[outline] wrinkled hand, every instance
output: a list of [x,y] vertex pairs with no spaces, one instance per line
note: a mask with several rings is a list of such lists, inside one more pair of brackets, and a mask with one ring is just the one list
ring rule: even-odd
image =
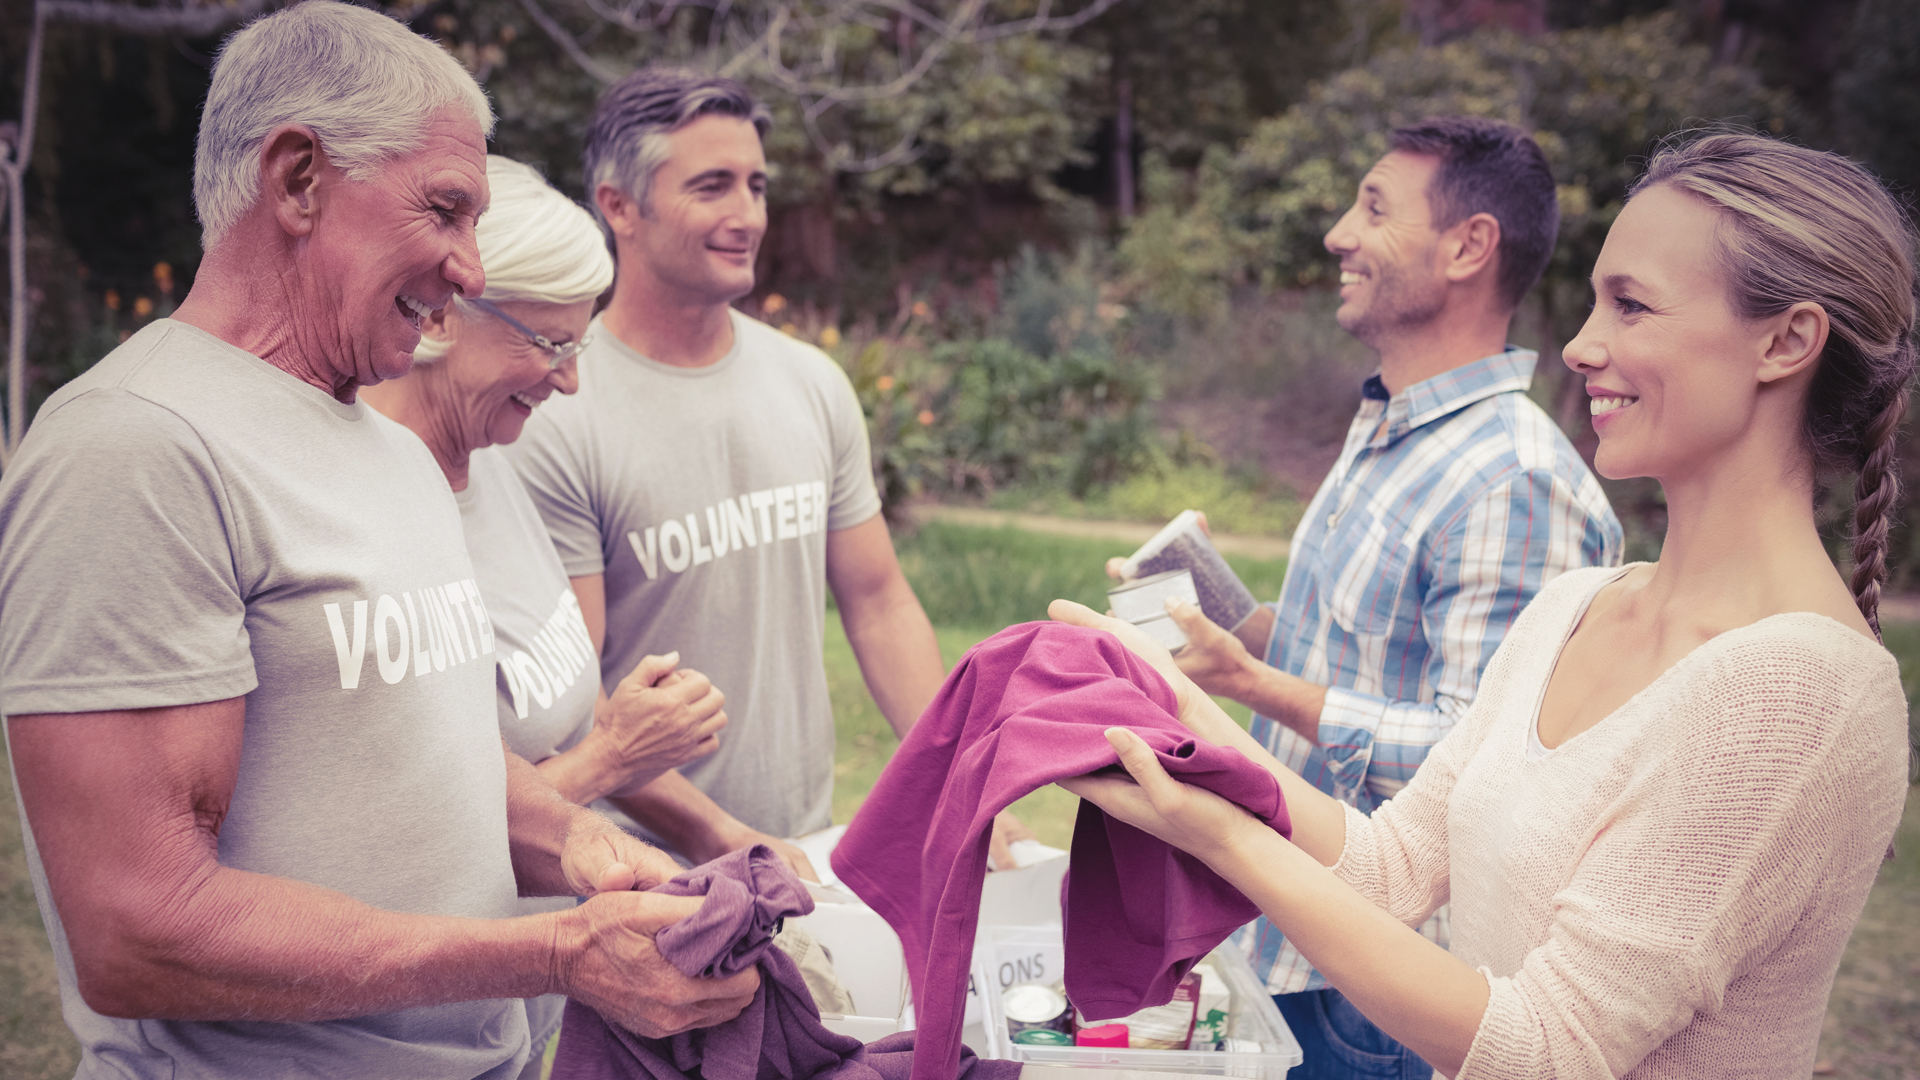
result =
[[1018,867],[1010,847],[1014,842],[1038,838],[1010,811],[1002,811],[994,817],[990,838],[989,861],[990,868],[996,870],[1010,870]]
[[1178,668],[1208,693],[1244,701],[1246,674],[1254,660],[1241,639],[1209,619],[1198,606],[1177,598],[1168,598],[1167,613],[1187,637],[1188,643],[1174,658]]
[[1251,829],[1265,830],[1269,827],[1244,809],[1209,790],[1177,781],[1166,772],[1149,746],[1131,730],[1115,727],[1104,732],[1131,778],[1091,774],[1059,781],[1060,786],[1100,807],[1104,812],[1210,864]]
[[817,883],[821,880],[805,852],[797,846],[787,841],[747,827],[741,824],[723,833],[716,848],[699,856],[703,862],[758,844],[765,845],[779,855],[799,877]]
[[718,733],[727,725],[723,695],[704,674],[689,670],[676,670],[679,654],[675,652],[662,656],[645,656],[627,677],[618,684],[595,719],[594,732],[612,765],[632,779],[613,792],[617,794],[630,793],[664,772],[715,751],[719,745]]
[[561,854],[561,867],[566,880],[576,896],[652,888],[680,873],[680,866],[663,851],[627,833],[612,822],[591,810],[582,808],[576,812]]
[[660,930],[700,909],[703,897],[676,897],[644,892],[605,892],[591,898],[570,913],[584,925],[585,944],[571,955],[557,979],[564,993],[588,1004],[611,1021],[643,1036],[657,1038],[723,1023],[739,1015],[751,1001],[760,983],[756,968],[722,979],[690,979],[660,956],[653,939]]

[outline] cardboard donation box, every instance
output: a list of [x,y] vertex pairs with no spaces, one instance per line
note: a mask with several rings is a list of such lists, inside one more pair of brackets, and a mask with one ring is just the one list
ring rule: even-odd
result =
[[[969,982],[963,1042],[982,1057],[1023,1061],[1032,1080],[1059,1072],[1064,1080],[1142,1080],[1173,1075],[1207,1075],[1279,1080],[1302,1059],[1301,1048],[1238,950],[1228,943],[1206,959],[1168,1007],[1131,1017],[1130,1044],[1077,1045],[1072,1013],[1012,1027],[1045,1027],[1065,1035],[1015,1041],[1008,1020],[1009,990],[1028,1001],[1049,999],[1038,988],[1058,991],[1065,972],[1060,900],[1067,853],[1030,842],[1016,847],[1021,867],[988,874],[982,889],[981,912]],[[833,879],[826,859],[844,826],[799,841],[828,883],[809,887],[817,904],[814,912],[800,921],[825,948],[855,1007],[851,1015],[822,1014],[829,1029],[868,1041],[915,1026],[900,941],[884,920]],[[1085,1034],[1082,1041],[1099,1043],[1102,1032]],[[1171,1016],[1184,1008],[1187,1020]]]

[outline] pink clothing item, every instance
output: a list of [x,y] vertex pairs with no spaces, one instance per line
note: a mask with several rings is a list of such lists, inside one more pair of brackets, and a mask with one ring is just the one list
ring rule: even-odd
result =
[[[826,1029],[795,961],[772,943],[783,917],[811,912],[812,900],[783,859],[759,844],[687,871],[654,890],[671,895],[707,897],[699,910],[655,936],[660,954],[688,977],[724,977],[759,965],[763,983],[742,1015],[722,1024],[661,1039],[644,1038],[608,1022],[590,1007],[569,999],[551,1076],[555,1080],[908,1080],[914,1046],[911,1034],[890,1037],[869,1045]],[[1014,1080],[1021,1066],[1014,1062],[966,1062],[956,1075],[978,1080]]]
[[1826,1002],[1840,959],[1898,822],[1907,790],[1907,710],[1894,657],[1864,635],[1822,614],[1782,613],[1720,634],[1696,648],[1602,721],[1534,760],[1526,753],[1549,677],[1592,596],[1630,568],[1575,570],[1553,581],[1525,610],[1488,665],[1472,709],[1401,793],[1368,818],[1350,810],[1337,874],[1386,911],[1410,925],[1450,898],[1453,910],[1452,953],[1488,978],[1490,1001],[1457,1079],[1730,1076],[1803,1080],[1814,1063]]
[[[1130,728],[1145,740],[1171,775],[1217,792],[1288,834],[1291,826],[1276,778],[1235,751],[1195,740],[1177,720],[1174,694],[1159,674],[1106,632],[1042,621],[1009,628],[977,646],[963,658],[894,756],[831,857],[836,875],[891,924],[903,942],[919,1028],[914,1080],[953,1076],[964,1016],[965,990],[993,818],[1020,797],[1054,781],[1119,765],[1102,732],[1111,725]],[[1067,996],[1094,1015],[1119,1016],[1170,1000],[1174,987],[1194,962],[1259,913],[1257,907],[1197,860],[1082,803],[1074,837],[1064,911]]]

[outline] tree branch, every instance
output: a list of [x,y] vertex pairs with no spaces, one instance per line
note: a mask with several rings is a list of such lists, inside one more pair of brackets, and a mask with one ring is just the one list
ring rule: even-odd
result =
[[541,7],[536,0],[520,0],[523,7],[535,22],[583,71],[600,83],[610,84],[621,78],[620,74],[589,55],[574,37],[570,34]]

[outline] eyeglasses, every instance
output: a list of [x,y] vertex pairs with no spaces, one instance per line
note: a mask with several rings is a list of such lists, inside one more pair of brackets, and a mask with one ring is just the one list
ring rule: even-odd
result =
[[509,315],[496,304],[482,298],[461,298],[467,303],[504,322],[522,335],[532,344],[546,353],[550,370],[556,369],[568,360],[576,358],[593,340],[590,333],[575,341],[557,344]]

